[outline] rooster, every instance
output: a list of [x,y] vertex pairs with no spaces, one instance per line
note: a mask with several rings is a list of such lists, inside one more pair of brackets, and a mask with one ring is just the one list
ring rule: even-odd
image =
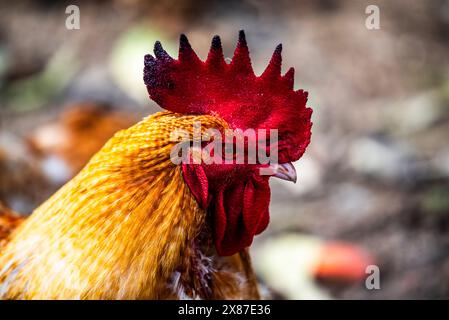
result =
[[[0,250],[0,297],[10,299],[256,299],[260,297],[248,250],[255,236],[263,231],[269,224],[270,176],[296,181],[296,173],[290,162],[300,159],[311,139],[311,109],[306,106],[307,92],[293,90],[293,68],[281,76],[281,45],[277,47],[267,68],[261,76],[254,76],[244,34],[241,30],[232,61],[228,64],[224,60],[220,37],[214,36],[206,61],[201,61],[192,49],[186,37],[181,34],[178,60],[171,58],[159,42],[155,43],[154,56],[146,55],[144,59],[144,80],[151,98],[167,111],[154,114],[128,129],[117,132],[76,176],[39,207],[6,238]],[[173,132],[181,130],[188,133],[187,141],[194,141],[194,125],[201,122],[201,133],[206,135],[210,128],[222,132],[227,129],[278,129],[278,164],[199,163],[188,161],[194,152],[177,164],[172,161],[171,152],[181,142],[173,137]],[[271,168],[272,175],[260,175],[260,168]]]

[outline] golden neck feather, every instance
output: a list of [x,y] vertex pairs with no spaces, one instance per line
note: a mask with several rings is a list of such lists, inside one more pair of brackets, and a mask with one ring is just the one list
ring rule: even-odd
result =
[[182,261],[184,252],[199,232],[205,222],[205,213],[197,204],[183,180],[180,168],[170,161],[170,152],[176,142],[170,140],[170,134],[176,129],[183,129],[193,133],[193,121],[201,121],[202,131],[211,128],[223,129],[227,125],[218,118],[210,116],[184,116],[169,112],[160,112],[145,119],[131,128],[118,132],[91,160],[82,171],[35,211],[13,234],[10,241],[0,252],[0,297],[7,298],[117,299],[158,298],[174,270]]

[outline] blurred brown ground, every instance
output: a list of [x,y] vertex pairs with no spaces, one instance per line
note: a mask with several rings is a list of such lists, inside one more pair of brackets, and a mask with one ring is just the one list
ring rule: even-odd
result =
[[[39,170],[39,160],[26,143],[38,128],[58,121],[61,114],[82,101],[110,105],[112,112],[122,112],[135,119],[160,110],[146,95],[142,79],[143,54],[151,52],[154,40],[161,39],[169,51],[175,56],[179,33],[186,33],[200,57],[205,58],[212,35],[221,34],[226,56],[232,56],[238,30],[245,29],[256,74],[263,70],[276,45],[283,42],[284,72],[292,65],[296,70],[296,87],[309,91],[309,105],[314,109],[312,142],[305,157],[296,164],[299,177],[297,185],[274,182],[270,226],[254,243],[256,253],[263,244],[288,232],[326,240],[342,240],[358,245],[373,255],[381,271],[381,290],[366,290],[363,281],[350,284],[334,283],[318,283],[317,288],[333,298],[449,298],[449,0],[424,1],[340,1],[332,0],[308,1],[156,1],[123,0],[107,1],[77,1],[81,11],[81,30],[65,29],[65,2],[22,1],[0,2],[0,198],[18,211],[28,213],[64,182],[45,178]],[[380,6],[381,30],[367,30],[365,9],[370,3]],[[278,272],[296,272],[295,266]],[[288,298],[285,293],[277,292],[275,297]]]

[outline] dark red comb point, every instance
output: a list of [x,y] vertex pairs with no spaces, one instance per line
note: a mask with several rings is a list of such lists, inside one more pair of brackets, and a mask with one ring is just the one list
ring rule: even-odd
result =
[[291,67],[285,74],[283,77],[285,83],[288,89],[293,90],[294,84],[294,75],[295,71],[293,67]]
[[281,72],[282,56],[281,57],[282,48],[282,44],[279,44],[276,48],[267,67],[261,76],[262,78],[266,78],[279,77]]
[[181,34],[180,38],[180,42],[178,59],[181,61],[185,61],[188,63],[197,63],[201,61],[193,50],[189,42],[187,37],[183,34]]
[[211,67],[219,68],[223,69],[225,67],[226,63],[224,59],[223,51],[220,37],[218,35],[214,36],[212,40],[210,49],[207,57],[206,64]]
[[169,62],[173,61],[173,57],[172,59],[169,54],[163,49],[162,44],[158,41],[156,41],[154,47],[154,53],[157,59],[164,60],[168,62]]
[[144,61],[145,67],[148,67],[155,63],[155,58],[149,54],[148,54],[144,56]]
[[211,50],[222,50],[221,40],[219,36],[217,35],[215,35],[212,40],[211,45]]
[[232,61],[230,64],[231,70],[232,72],[239,73],[246,75],[254,75],[249,54],[249,50],[247,45],[245,33],[242,29],[239,33],[239,37]]
[[238,46],[239,45],[247,47],[246,38],[246,36],[244,30],[239,30]]

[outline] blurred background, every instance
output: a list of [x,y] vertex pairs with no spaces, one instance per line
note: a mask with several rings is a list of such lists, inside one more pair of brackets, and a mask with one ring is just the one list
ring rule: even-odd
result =
[[[185,33],[200,57],[205,58],[213,35],[220,34],[226,56],[232,57],[239,29],[245,29],[255,72],[262,73],[277,43],[283,43],[284,72],[292,65],[296,70],[296,87],[309,91],[309,105],[314,109],[312,142],[305,156],[295,164],[299,175],[297,184],[272,181],[271,223],[268,229],[256,238],[253,248],[254,263],[266,297],[281,299],[423,299],[449,298],[449,1],[445,0],[293,1],[134,0],[53,2],[16,0],[0,2],[0,201],[22,214],[28,214],[75,174],[115,131],[131,126],[144,116],[161,110],[148,98],[142,78],[143,55],[151,52],[155,40],[161,40],[168,52],[176,57],[179,33]],[[380,30],[368,30],[365,25],[367,5],[376,4],[380,10]],[[71,3],[80,8],[80,30],[67,30],[65,9]],[[380,290],[366,288],[367,265],[377,265],[380,271]]]

